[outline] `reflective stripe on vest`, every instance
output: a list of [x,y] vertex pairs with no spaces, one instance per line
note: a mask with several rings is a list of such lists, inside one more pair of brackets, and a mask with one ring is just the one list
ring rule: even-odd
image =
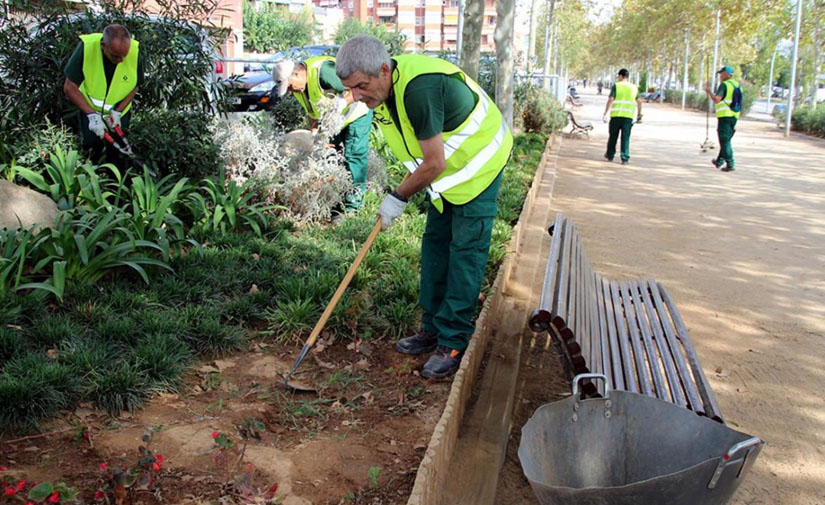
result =
[[[124,99],[134,90],[137,85],[139,42],[131,39],[129,52],[123,61],[117,65],[108,88],[106,78],[103,59],[104,57],[100,43],[103,36],[102,32],[80,36],[84,48],[83,71],[84,79],[79,88],[89,104],[95,111],[106,114],[117,104]],[[131,103],[123,111],[124,115],[131,107]]]
[[736,112],[730,109],[730,104],[732,103],[734,90],[739,84],[731,78],[723,82],[726,88],[725,97],[717,103],[714,104],[716,116],[717,118],[728,117],[733,117],[740,118],[740,112]]
[[442,132],[444,147],[445,169],[431,184],[428,190],[431,201],[439,212],[443,211],[442,196],[451,203],[459,205],[469,202],[487,188],[498,175],[508,160],[514,139],[499,110],[478,84],[467,76],[456,66],[443,60],[421,55],[402,55],[394,58],[397,64],[392,76],[394,98],[400,125],[395,124],[387,106],[383,103],[375,109],[376,119],[389,146],[395,155],[410,172],[414,172],[423,161],[423,154],[406,111],[403,99],[407,85],[417,76],[427,74],[442,74],[461,79],[477,97],[477,102],[470,114],[458,128],[449,132]]
[[[309,117],[315,120],[320,119],[320,113],[318,109],[318,104],[322,97],[332,98],[336,93],[332,90],[324,91],[321,85],[320,78],[320,70],[324,63],[329,62],[335,62],[335,58],[328,56],[321,56],[310,58],[304,61],[306,68],[306,95],[302,92],[297,92],[293,93],[306,112]],[[369,113],[369,108],[364,104],[360,102],[356,102],[351,104],[341,112],[344,116],[344,126],[348,125],[357,119],[364,116]],[[307,94],[309,100],[307,103]]]
[[620,117],[633,118],[636,110],[636,99],[638,91],[637,87],[633,84],[625,81],[620,81],[615,83],[616,89],[616,95],[611,107],[611,117]]

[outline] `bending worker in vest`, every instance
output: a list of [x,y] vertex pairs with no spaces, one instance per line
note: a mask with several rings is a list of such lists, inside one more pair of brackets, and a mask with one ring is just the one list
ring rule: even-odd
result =
[[717,130],[720,147],[719,156],[711,160],[714,166],[726,172],[735,170],[732,146],[731,142],[740,113],[739,111],[734,111],[731,107],[735,89],[740,85],[732,78],[733,70],[730,66],[725,66],[718,71],[721,82],[715,93],[711,93],[710,83],[706,83],[705,91],[713,102],[717,119]]
[[609,135],[605,157],[608,161],[612,161],[615,155],[617,139],[621,132],[621,163],[625,166],[629,161],[630,137],[633,124],[634,112],[639,122],[641,118],[641,101],[638,95],[637,85],[628,82],[629,71],[623,68],[618,71],[618,79],[612,88],[605,108],[604,115],[605,119],[610,112]]
[[375,111],[375,118],[392,152],[412,174],[383,200],[378,211],[384,230],[402,214],[409,198],[419,191],[426,190],[429,198],[426,227],[423,235],[419,302],[423,310],[420,330],[414,335],[398,340],[395,349],[404,354],[417,355],[435,351],[425,364],[421,376],[429,378],[444,378],[456,372],[474,329],[473,323],[490,247],[493,220],[497,212],[497,198],[503,169],[510,156],[513,138],[496,105],[475,82],[454,65],[441,59],[411,54],[390,58],[383,44],[372,36],[358,35],[349,39],[338,51],[336,70],[344,85],[351,89],[355,99],[362,101]]
[[313,133],[317,133],[320,117],[318,105],[322,97],[338,99],[344,119],[344,128],[330,141],[336,148],[343,151],[348,171],[350,172],[355,192],[347,196],[345,202],[345,212],[354,212],[359,208],[366,188],[369,146],[369,137],[373,115],[371,110],[361,102],[353,101],[352,96],[335,73],[335,59],[328,56],[320,56],[296,63],[290,60],[278,61],[273,70],[273,78],[278,85],[277,90],[278,95],[282,96],[289,92],[293,94],[308,115]]
[[64,71],[65,76],[63,90],[68,100],[78,108],[78,126],[83,147],[100,151],[106,145],[106,161],[115,163],[121,158],[116,150],[103,141],[106,120],[112,127],[119,125],[124,132],[128,130],[131,106],[136,93],[143,80],[144,72],[143,59],[139,52],[139,44],[121,24],[110,24],[100,33],[80,35],[81,41],[74,51]]

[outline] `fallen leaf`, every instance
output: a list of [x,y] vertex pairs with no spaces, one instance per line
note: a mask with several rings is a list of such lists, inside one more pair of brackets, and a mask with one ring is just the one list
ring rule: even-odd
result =
[[361,370],[366,370],[370,368],[370,364],[366,358],[364,358],[360,360],[354,365],[356,369]]
[[356,343],[354,342],[350,342],[346,347],[347,350],[355,350],[356,348]]
[[420,450],[425,449],[427,448],[427,444],[423,442],[419,442],[413,446],[413,449],[416,450]]
[[314,346],[313,351],[315,353],[320,353],[324,351],[326,347],[325,345],[319,342]]
[[368,344],[363,343],[358,346],[358,352],[366,356],[369,356],[373,354],[374,350],[372,346]]
[[236,365],[235,361],[231,360],[216,360],[214,363],[215,367],[220,371],[222,371],[228,368],[234,367]]
[[313,357],[317,364],[323,368],[328,369],[334,369],[337,367],[333,364],[328,362],[323,361],[316,356],[313,356]]
[[57,359],[58,355],[58,351],[54,349],[48,349],[46,353],[47,357],[52,360]]
[[256,284],[253,283],[249,290],[249,294],[254,295],[259,293],[259,289]]
[[260,259],[260,255],[256,253],[252,253],[251,256],[254,260],[258,260]]
[[731,373],[730,370],[722,368],[717,368],[716,372],[718,376],[718,377],[723,378],[729,377]]

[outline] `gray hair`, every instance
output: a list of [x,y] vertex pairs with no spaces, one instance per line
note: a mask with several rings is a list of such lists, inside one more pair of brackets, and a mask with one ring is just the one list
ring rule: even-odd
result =
[[103,42],[108,44],[115,40],[131,40],[131,36],[128,30],[123,25],[117,24],[109,24],[104,28],[103,33]]
[[346,41],[338,51],[336,59],[336,73],[339,78],[346,79],[358,71],[372,77],[378,77],[383,64],[390,66],[391,60],[384,44],[378,38],[363,34],[359,34]]

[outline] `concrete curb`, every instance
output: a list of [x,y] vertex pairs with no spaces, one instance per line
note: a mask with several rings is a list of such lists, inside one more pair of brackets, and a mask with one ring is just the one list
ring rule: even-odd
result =
[[472,392],[484,352],[490,337],[495,317],[489,317],[490,313],[496,314],[504,302],[508,291],[508,283],[514,265],[518,260],[518,250],[521,242],[524,225],[529,219],[537,191],[549,165],[554,172],[561,138],[558,134],[549,138],[529,191],[508,247],[508,254],[496,277],[493,286],[494,294],[487,299],[476,322],[476,327],[459,369],[453,380],[450,392],[441,417],[434,430],[418,471],[407,505],[441,505],[441,496],[451,459],[453,455],[461,421]]

